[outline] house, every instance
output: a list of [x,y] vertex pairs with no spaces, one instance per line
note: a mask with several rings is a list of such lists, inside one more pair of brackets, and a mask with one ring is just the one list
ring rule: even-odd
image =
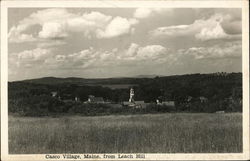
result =
[[136,108],[146,108],[146,103],[143,101],[135,101],[133,102],[126,101],[122,102],[122,105],[125,106]]
[[208,101],[208,99],[206,97],[200,96],[199,99],[201,103],[204,103]]
[[214,113],[220,114],[225,113],[225,111],[217,111]]
[[146,103],[143,101],[135,101],[135,108],[146,108]]
[[160,104],[167,106],[175,106],[175,102],[173,101],[164,101]]
[[173,101],[161,101],[157,99],[156,101],[157,105],[161,105],[170,106],[175,106],[175,102]]
[[76,102],[79,102],[80,100],[80,98],[76,96],[75,99]]
[[205,103],[208,101],[208,98],[204,97],[205,96],[196,97],[188,96],[185,101],[185,103],[192,103],[196,102]]
[[123,102],[122,103],[123,106],[127,106],[134,107],[135,105],[133,102],[125,101]]
[[96,97],[92,95],[89,95],[88,102],[89,103],[104,103],[104,99],[101,97]]
[[54,91],[52,93],[51,91],[51,96],[54,97],[56,97],[58,94],[58,92]]
[[175,102],[170,100],[166,100],[158,99],[156,101],[157,106],[158,105],[164,106],[162,105],[169,106],[175,106]]
[[193,98],[192,96],[188,96],[186,100],[187,102],[191,102]]
[[54,91],[52,93],[51,91],[51,96],[58,99],[59,100],[61,100],[61,96],[57,93],[59,92]]

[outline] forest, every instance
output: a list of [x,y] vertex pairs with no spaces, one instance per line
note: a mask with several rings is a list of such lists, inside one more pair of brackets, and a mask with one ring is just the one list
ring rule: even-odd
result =
[[[179,75],[149,78],[117,78],[95,79],[71,78],[59,78],[49,77],[20,81],[8,82],[8,98],[9,104],[8,106],[9,114],[14,114],[26,116],[43,116],[63,114],[79,114],[88,116],[97,115],[122,114],[129,114],[175,112],[207,112],[212,113],[217,111],[234,112],[242,112],[242,73],[212,73],[210,74],[197,74]],[[135,100],[142,100],[147,103],[146,108],[140,109],[134,109],[129,107],[117,106],[124,101],[128,101],[129,97],[129,88],[133,86],[135,93]],[[103,97],[104,101],[110,103],[100,104],[90,104],[84,103],[88,98],[89,94],[98,97]],[[165,100],[170,100],[175,102],[175,107],[161,106],[156,104],[156,99]],[[50,96],[55,90],[61,97],[61,99]],[[122,85],[127,84],[128,88],[119,88],[118,84]],[[116,88],[110,88],[106,85],[116,85]],[[74,97],[78,97],[81,101],[75,102]],[[200,97],[205,98],[207,101],[199,101]]]

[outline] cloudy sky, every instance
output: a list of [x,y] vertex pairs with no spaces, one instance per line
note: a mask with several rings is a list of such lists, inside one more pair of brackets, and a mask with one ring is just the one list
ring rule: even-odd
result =
[[87,78],[126,77],[140,75],[170,75],[196,73],[229,72],[241,72],[242,45],[241,44],[241,9],[199,9],[177,8],[173,9],[153,8],[42,8],[13,8],[8,10],[8,34],[9,79],[10,81],[50,76],[59,77],[80,77]]

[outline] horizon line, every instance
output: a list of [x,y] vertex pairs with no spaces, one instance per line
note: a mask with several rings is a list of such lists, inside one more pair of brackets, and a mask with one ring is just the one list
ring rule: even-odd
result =
[[[70,78],[87,79],[110,79],[127,78],[148,78],[163,77],[180,76],[187,75],[204,74],[204,75],[207,74],[225,73],[227,74],[240,73],[242,74],[242,72],[214,72],[210,73],[192,73],[178,74],[166,75],[148,74],[150,75],[145,74],[130,76],[125,76],[109,77],[99,77],[93,78],[77,77],[72,76],[66,77],[60,77],[50,76],[40,77],[30,78],[18,80],[14,80],[12,81],[8,80],[8,82],[13,82],[24,81],[37,79],[48,78],[52,78],[65,79]],[[153,77],[148,77],[151,76]],[[146,77],[143,77],[144,76]]]

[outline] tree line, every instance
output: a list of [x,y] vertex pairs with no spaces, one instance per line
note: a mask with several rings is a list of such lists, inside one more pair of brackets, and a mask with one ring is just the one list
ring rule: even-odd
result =
[[[74,114],[78,113],[84,115],[95,115],[118,114],[145,113],[168,112],[214,112],[218,111],[235,112],[242,112],[242,73],[231,73],[226,75],[214,74],[192,74],[188,75],[148,78],[138,78],[126,80],[126,83],[137,84],[133,87],[135,91],[135,100],[144,100],[147,104],[146,108],[142,109],[136,109],[118,106],[122,101],[128,101],[129,97],[129,89],[112,89],[100,86],[100,81],[99,85],[93,86],[78,84],[72,82],[47,84],[36,82],[27,82],[23,81],[15,82],[9,82],[8,87],[9,112],[22,115],[35,116],[57,114]],[[87,101],[89,95],[93,95],[97,97],[103,97],[105,101],[113,103],[113,105],[105,104],[85,104],[81,102]],[[155,104],[156,99],[169,100],[175,101],[175,106],[160,106]],[[51,96],[51,92],[57,91],[62,100]],[[80,98],[80,102],[73,101],[75,96],[76,97]],[[207,99],[203,102],[198,99],[202,97]],[[110,83],[106,79],[105,84]],[[71,101],[61,101],[66,99]]]

